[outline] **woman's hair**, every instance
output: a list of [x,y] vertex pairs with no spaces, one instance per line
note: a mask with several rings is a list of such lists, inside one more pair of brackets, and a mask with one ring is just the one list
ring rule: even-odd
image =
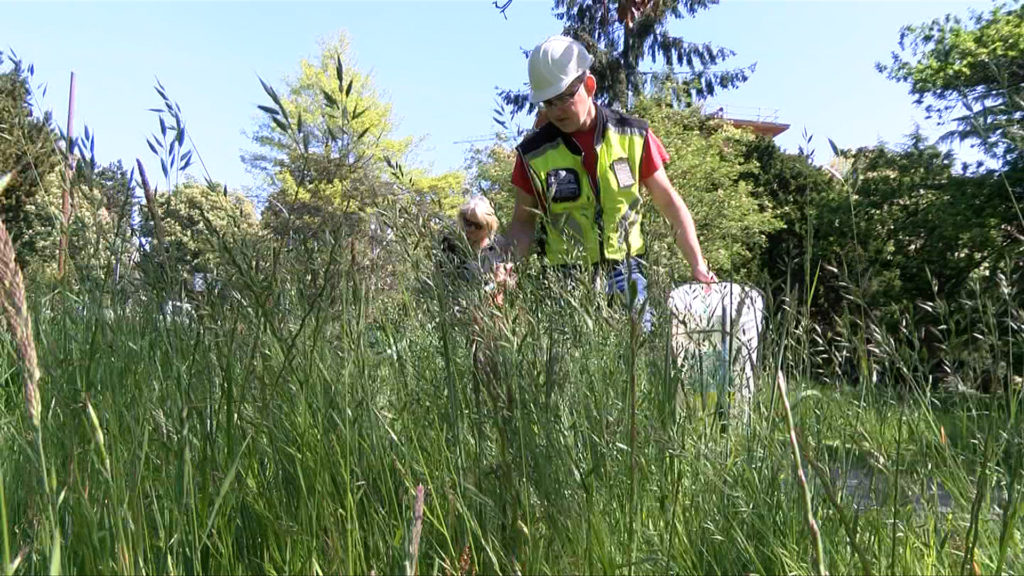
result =
[[493,235],[498,229],[498,221],[491,203],[485,196],[478,195],[472,197],[463,204],[459,209],[458,214],[460,227],[464,230],[465,228],[464,220],[468,219],[482,224],[487,231],[489,235]]

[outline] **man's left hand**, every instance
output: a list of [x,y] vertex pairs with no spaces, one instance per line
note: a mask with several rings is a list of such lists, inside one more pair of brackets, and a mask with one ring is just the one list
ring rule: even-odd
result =
[[710,293],[711,289],[711,284],[719,282],[716,275],[708,268],[706,264],[702,264],[692,270],[694,279],[704,284],[705,284],[705,293]]

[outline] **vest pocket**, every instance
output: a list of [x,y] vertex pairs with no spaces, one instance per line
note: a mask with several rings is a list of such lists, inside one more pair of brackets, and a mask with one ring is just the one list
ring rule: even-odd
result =
[[546,177],[546,185],[548,198],[551,204],[567,203],[576,201],[580,199],[582,193],[579,174],[575,169],[554,169],[547,172]]

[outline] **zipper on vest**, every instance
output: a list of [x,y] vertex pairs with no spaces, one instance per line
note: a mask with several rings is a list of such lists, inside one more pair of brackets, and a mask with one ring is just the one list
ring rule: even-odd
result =
[[[599,252],[600,263],[605,262],[606,258],[605,251],[603,215],[603,207],[599,185],[600,179],[596,174],[600,169],[600,155],[599,150],[603,145],[607,122],[606,114],[602,107],[595,103],[595,121],[596,123],[593,144],[593,152],[595,155],[595,176],[592,178],[590,172],[584,169],[590,179],[596,203],[595,214],[595,226],[598,234]],[[594,181],[594,177],[597,177],[597,182]]]
[[[599,261],[602,262],[606,261],[605,254],[603,212],[599,186],[586,168],[583,158],[585,152],[576,140],[567,134],[563,134],[563,144],[568,148],[570,152],[579,156],[579,162],[590,183],[595,202],[595,208],[594,223],[598,237],[599,257]],[[599,168],[599,155],[596,144],[597,135],[595,130],[595,144],[593,152],[597,157],[595,160],[595,173]]]
[[[603,209],[598,182],[595,183],[589,172],[584,165],[584,170],[587,174],[588,180],[590,180],[596,204],[595,209],[594,223],[598,234],[599,256],[601,262],[605,261],[604,229],[603,220]],[[595,171],[599,168],[597,165],[597,159],[595,159]],[[596,147],[594,153],[597,154]]]

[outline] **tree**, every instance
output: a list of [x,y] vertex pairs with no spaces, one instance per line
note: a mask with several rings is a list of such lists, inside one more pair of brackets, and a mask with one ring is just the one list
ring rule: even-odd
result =
[[[98,294],[104,291],[103,284],[111,280],[124,280],[137,258],[137,244],[133,234],[132,219],[135,204],[130,179],[119,162],[96,168],[81,160],[73,178],[74,206],[68,228],[68,277],[80,287],[85,287]],[[25,201],[22,212],[23,232],[22,245],[26,252],[41,256],[26,259],[25,274],[36,280],[56,280],[58,272],[56,256],[60,239],[62,219],[62,197],[65,186],[63,169],[56,169],[42,177],[38,192]]]
[[[666,168],[667,174],[694,215],[705,256],[714,270],[718,270],[723,279],[750,280],[759,276],[759,266],[767,235],[781,227],[773,205],[758,198],[756,189],[741,176],[754,168],[743,152],[756,138],[750,132],[735,128],[720,120],[704,116],[696,109],[675,109],[667,98],[639,99],[635,112],[649,120],[652,131],[661,138],[671,159]],[[674,237],[665,220],[656,214],[650,214],[644,221],[649,253],[654,261],[669,254],[668,263],[674,277],[685,277],[690,273],[683,259],[675,256]]]
[[771,285],[782,286],[789,284],[802,285],[816,271],[820,255],[815,235],[820,209],[840,201],[839,191],[835,181],[806,155],[785,153],[772,139],[760,137],[753,140],[743,150],[745,168],[740,178],[749,184],[757,200],[773,207],[774,213],[781,225],[767,234],[759,268],[767,275]]
[[842,152],[851,162],[846,179],[849,196],[822,209],[820,225],[822,242],[829,247],[834,262],[842,257],[854,260],[872,278],[862,286],[873,305],[881,307],[932,299],[936,293],[955,298],[972,277],[997,269],[1016,242],[1008,233],[1016,217],[1007,205],[1007,196],[1001,180],[991,174],[973,176],[954,173],[954,155],[927,143],[921,133],[914,133],[901,149],[892,150],[880,146]]
[[[916,102],[930,115],[952,126],[939,143],[956,140],[972,143],[998,165],[997,169],[978,168],[971,176],[954,177],[913,221],[928,223],[928,238],[919,238],[921,255],[908,264],[918,267],[916,277],[921,278],[920,266],[927,266],[943,296],[951,300],[961,293],[967,279],[988,279],[986,296],[997,302],[1005,302],[1007,294],[999,286],[998,277],[1011,278],[1010,286],[1017,286],[1024,273],[1024,152],[1024,8],[1019,0],[996,3],[988,13],[972,11],[966,20],[951,15],[901,30],[899,48],[889,65],[875,65],[892,80],[908,84]],[[1023,292],[1018,290],[1009,292],[1019,308]],[[920,280],[910,285],[919,291]]]
[[397,162],[405,157],[413,145],[412,138],[396,139],[392,136],[394,123],[390,104],[381,100],[370,78],[356,70],[349,61],[349,44],[345,35],[341,33],[332,41],[322,42],[319,59],[314,62],[302,59],[298,76],[287,80],[285,93],[279,96],[268,84],[263,85],[275,106],[260,106],[265,113],[252,137],[260,150],[243,154],[243,160],[250,168],[266,177],[270,196],[280,204],[302,201],[310,201],[358,210],[372,205],[376,195],[375,175],[387,173],[386,158]]
[[381,280],[395,275],[396,260],[385,258],[384,245],[395,237],[393,227],[404,225],[390,216],[397,212],[412,214],[426,223],[453,212],[463,196],[464,175],[458,172],[436,175],[403,166],[415,143],[412,138],[394,139],[391,106],[379,97],[370,78],[360,73],[349,63],[347,38],[342,33],[333,41],[323,43],[317,62],[301,61],[299,76],[286,82],[286,92],[280,96],[270,84],[262,84],[273,105],[259,107],[266,114],[253,137],[261,151],[247,154],[243,159],[252,168],[266,176],[268,192],[260,223],[285,243],[288,250],[298,251],[298,260],[309,264],[308,275],[316,276],[322,258],[330,256],[336,242],[345,242],[346,260],[366,278]]
[[1014,2],[998,4],[988,13],[973,12],[967,21],[951,15],[922,24],[903,27],[900,33],[898,52],[893,51],[891,65],[876,64],[876,68],[890,79],[908,84],[917,105],[923,105],[929,116],[953,124],[954,128],[945,135],[946,140],[972,141],[986,154],[1001,164],[1007,161],[1019,161],[1024,140],[1024,132],[1021,127],[1024,120],[1024,8]]
[[[554,0],[555,16],[564,24],[563,33],[580,41],[595,59],[590,71],[597,80],[598,90],[596,98],[609,106],[628,107],[632,96],[641,94],[647,84],[639,65],[646,59],[661,61],[669,68],[684,67],[688,72],[683,81],[691,97],[697,99],[713,96],[717,90],[730,88],[743,83],[754,70],[754,65],[728,70],[718,70],[714,68],[735,54],[730,50],[707,43],[696,43],[668,33],[668,24],[673,19],[692,17],[716,4],[717,0],[620,0],[614,17],[607,0]],[[527,92],[506,90],[500,93],[501,99],[515,114],[530,107]]]
[[[39,116],[34,114],[30,99],[32,94],[29,81],[34,71],[32,64],[26,67],[13,55],[7,55],[7,63],[12,67],[0,73],[0,135],[0,173],[13,173],[12,179],[0,195],[0,214],[17,249],[17,257],[22,267],[39,256],[46,258],[55,257],[56,250],[51,254],[43,254],[43,249],[29,233],[33,224],[25,209],[31,199],[45,189],[43,185],[64,186],[57,175],[62,165],[61,155],[55,143],[58,139],[49,111]],[[45,226],[53,226],[53,222],[46,222]],[[0,61],[5,57],[0,52]]]
[[206,278],[214,275],[223,264],[226,254],[221,248],[222,241],[234,245],[246,235],[255,234],[259,226],[251,203],[241,194],[229,192],[222,184],[212,182],[205,185],[187,177],[185,182],[169,193],[157,194],[158,211],[163,224],[166,244],[161,251],[154,233],[153,221],[148,211],[143,210],[141,232],[146,249],[143,253],[143,270],[153,275],[159,270],[166,270],[173,285],[180,283],[188,290],[196,288]]
[[468,175],[467,184],[470,193],[485,195],[494,206],[496,214],[501,222],[506,222],[511,218],[516,193],[511,178],[515,162],[516,153],[505,134],[499,132],[492,143],[485,146],[475,146],[470,150],[464,163]]

